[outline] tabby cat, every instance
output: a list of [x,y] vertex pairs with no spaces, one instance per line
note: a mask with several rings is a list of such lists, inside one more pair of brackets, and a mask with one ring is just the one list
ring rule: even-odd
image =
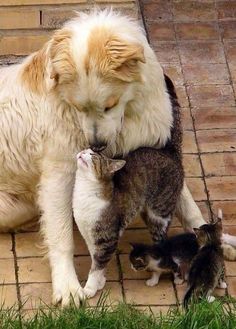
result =
[[217,221],[213,224],[207,224],[203,225],[199,228],[194,230],[196,234],[199,247],[199,251],[193,260],[190,268],[188,282],[188,289],[184,298],[184,304],[186,308],[190,299],[193,297],[197,298],[201,297],[205,297],[210,302],[215,299],[212,295],[213,290],[218,286],[220,288],[225,289],[227,286],[223,280],[224,268],[224,261],[223,252],[221,244],[222,230],[222,213],[223,212],[219,211]]
[[77,157],[77,169],[73,197],[73,207],[74,217],[79,229],[87,244],[92,259],[92,263],[88,279],[83,292],[88,297],[94,296],[98,290],[103,288],[106,280],[104,271],[107,264],[116,250],[119,237],[130,222],[140,213],[150,232],[154,243],[165,237],[168,226],[170,222],[183,186],[184,173],[182,165],[182,155],[181,151],[182,135],[180,112],[179,106],[172,82],[166,77],[167,92],[171,95],[173,114],[173,127],[170,138],[164,149],[160,150],[153,148],[141,148],[130,153],[126,158],[121,160],[108,158],[101,154],[88,150],[80,152]]

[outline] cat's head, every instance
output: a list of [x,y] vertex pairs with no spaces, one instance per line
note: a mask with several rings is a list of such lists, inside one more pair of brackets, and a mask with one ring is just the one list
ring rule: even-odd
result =
[[221,242],[222,234],[222,211],[220,210],[218,210],[218,216],[214,223],[205,224],[201,226],[198,228],[194,228],[194,231],[196,235],[200,248],[201,247],[207,244],[212,243],[219,243]]
[[96,153],[90,149],[86,149],[88,150],[81,151],[77,156],[77,166],[78,168],[82,173],[84,177],[100,179],[107,179],[112,177],[116,171],[120,170],[125,164],[125,160],[119,160],[111,159],[100,153]]
[[131,251],[129,257],[132,269],[136,271],[139,271],[146,270],[149,264],[149,259],[148,246],[144,244],[138,243],[130,243],[131,247]]

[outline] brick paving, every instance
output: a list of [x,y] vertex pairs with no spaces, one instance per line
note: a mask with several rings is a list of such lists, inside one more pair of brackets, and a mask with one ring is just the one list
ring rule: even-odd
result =
[[[236,108],[235,104],[236,82],[236,1],[221,1],[141,0],[140,5],[143,21],[151,43],[164,70],[174,81],[182,108],[183,113],[184,141],[183,145],[185,170],[188,184],[206,219],[210,219],[214,210],[221,206],[224,213],[224,230],[236,235]],[[37,224],[18,233],[0,235],[0,302],[5,301],[5,307],[17,302],[25,310],[35,309],[41,304],[50,304],[51,298],[50,272],[48,263],[42,256],[40,245],[41,241]],[[144,272],[138,273],[131,271],[128,259],[129,241],[150,241],[148,233],[142,222],[137,219],[125,233],[120,242],[119,251],[109,266],[107,275],[108,281],[106,287],[110,292],[110,301],[120,301],[135,302],[139,308],[146,309],[150,305],[154,313],[161,311],[165,313],[170,305],[180,305],[186,286],[175,286],[171,277],[167,275],[162,277],[157,287],[146,287],[145,281],[150,275]],[[90,264],[90,260],[86,246],[79,233],[75,230],[75,262],[79,278],[82,282],[86,279]],[[221,295],[225,293],[236,297],[236,262],[226,262],[226,279],[229,287],[226,292],[217,290],[216,294]],[[180,225],[175,218],[170,230],[170,235],[182,232]],[[100,295],[90,301],[90,305],[95,305]]]

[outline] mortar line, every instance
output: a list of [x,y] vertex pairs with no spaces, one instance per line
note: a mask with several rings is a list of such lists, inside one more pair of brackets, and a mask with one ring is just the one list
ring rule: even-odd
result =
[[[180,54],[180,51],[179,46],[180,48],[178,37],[177,39],[176,24],[177,23],[173,22],[174,31],[176,44],[177,48],[178,56],[181,69],[181,72],[183,76],[184,85],[183,85],[187,96],[190,112],[191,118],[192,120],[194,137],[197,148],[197,153],[202,173],[202,178],[204,185],[205,191],[207,198],[206,202],[210,211],[210,217],[212,221],[213,219],[213,213],[210,200],[210,196],[209,192],[207,188],[206,177],[204,168],[203,163],[201,157],[201,153],[197,137],[194,115],[192,110],[193,110],[188,92],[186,85],[185,75],[184,74],[183,69],[183,65]],[[171,3],[171,8],[172,14],[173,16],[173,8]]]
[[[233,85],[233,80],[229,66],[228,59],[226,53],[224,40],[221,33],[219,25],[219,20],[217,16],[217,20],[216,22],[219,33],[219,40],[221,44],[223,51],[225,59],[225,61],[229,78],[229,84],[232,88],[234,98],[235,104],[236,102],[236,92]],[[216,5],[216,0],[215,2],[215,10],[217,11],[217,15],[218,13]],[[230,39],[231,41],[235,39]]]
[[124,302],[126,303],[126,298],[125,294],[124,285],[123,286],[124,281],[122,269],[121,263],[119,255],[119,252],[117,252],[116,255],[116,262],[118,267],[119,281],[121,285],[121,289],[123,301]]
[[[225,47],[219,25],[218,13],[216,0],[214,1],[215,7],[215,9],[217,13],[217,25],[220,41],[222,46],[225,59],[225,61],[227,69],[229,80],[229,84],[232,88],[235,102],[236,102],[236,97],[231,74],[229,67],[229,66],[226,54]],[[224,262],[224,267],[223,271],[224,271],[223,275],[227,282],[226,268],[225,265],[225,260]],[[228,288],[229,288],[229,285],[227,283],[226,292],[225,296],[230,296]]]
[[15,273],[16,287],[17,296],[19,311],[22,307],[22,302],[20,292],[19,279],[19,275],[18,271],[19,269],[17,259],[16,249],[15,234],[13,233],[11,233],[12,243],[12,248],[14,264]]
[[139,10],[141,19],[143,24],[144,29],[146,34],[146,38],[147,38],[149,44],[150,44],[150,40],[148,32],[147,25],[144,14],[144,6],[142,0],[137,0]]

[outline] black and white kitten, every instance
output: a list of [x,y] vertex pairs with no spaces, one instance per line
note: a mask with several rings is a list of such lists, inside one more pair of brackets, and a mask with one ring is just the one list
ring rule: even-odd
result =
[[188,282],[188,289],[184,298],[184,304],[186,308],[190,299],[193,297],[197,298],[201,297],[205,297],[210,302],[214,301],[215,298],[212,295],[213,290],[217,287],[224,289],[228,286],[223,280],[224,268],[224,261],[223,252],[221,244],[222,232],[222,213],[219,209],[217,221],[213,224],[207,224],[203,225],[199,228],[194,230],[196,234],[199,247],[199,251],[193,260],[190,268]]
[[166,239],[154,245],[140,244],[131,244],[132,249],[129,258],[130,258],[131,266],[136,271],[146,270],[152,272],[152,277],[145,282],[149,286],[153,286],[158,284],[161,273],[169,271],[173,272],[174,276],[174,282],[177,284],[182,284],[187,278],[190,263],[198,251],[198,243],[195,234],[191,233],[184,233]]

